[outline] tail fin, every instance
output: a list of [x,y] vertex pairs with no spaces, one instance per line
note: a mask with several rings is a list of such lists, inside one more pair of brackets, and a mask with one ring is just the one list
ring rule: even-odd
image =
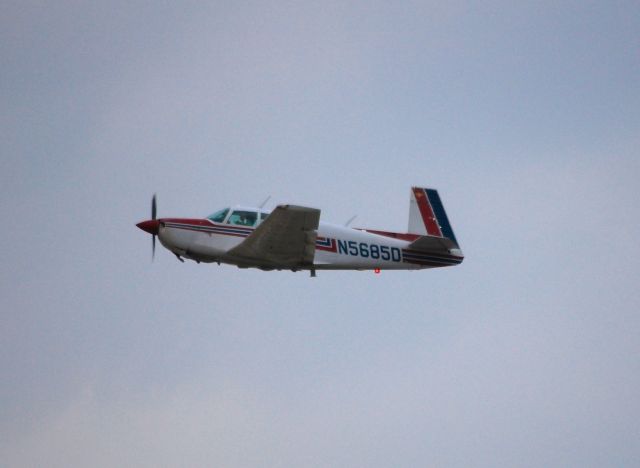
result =
[[[412,187],[410,198],[409,223],[408,233],[418,234],[432,238],[432,241],[440,240],[451,248],[459,249],[459,246],[438,193],[435,189]],[[426,239],[421,242],[427,243]]]

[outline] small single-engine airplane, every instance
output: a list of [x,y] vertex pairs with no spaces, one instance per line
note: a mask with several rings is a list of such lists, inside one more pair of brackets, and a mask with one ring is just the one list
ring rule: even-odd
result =
[[184,257],[198,262],[231,264],[243,268],[258,268],[264,270],[308,270],[314,277],[317,270],[410,270],[457,265],[463,261],[463,256],[437,191],[433,189],[413,187],[410,194],[408,233],[400,233],[358,228],[320,222],[320,209],[291,205],[280,205],[270,212],[263,209],[239,206],[221,209],[204,219],[178,218],[156,218],[156,195],[152,200],[152,219],[136,224],[139,228],[153,235],[152,251],[155,255],[155,237],[182,262]]

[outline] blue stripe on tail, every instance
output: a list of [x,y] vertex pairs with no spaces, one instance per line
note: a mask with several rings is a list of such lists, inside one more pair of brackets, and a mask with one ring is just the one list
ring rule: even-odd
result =
[[435,189],[425,189],[428,198],[439,225],[440,225],[443,236],[452,240],[457,244],[458,244],[455,236],[438,193]]

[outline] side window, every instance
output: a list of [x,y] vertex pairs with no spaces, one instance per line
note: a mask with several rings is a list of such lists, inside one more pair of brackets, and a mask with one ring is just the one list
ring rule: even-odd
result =
[[257,213],[250,211],[243,211],[235,210],[231,215],[228,221],[228,224],[232,224],[244,226],[252,226],[256,224],[257,218]]
[[267,213],[261,212],[260,215],[260,220],[263,221],[269,216],[269,213]]

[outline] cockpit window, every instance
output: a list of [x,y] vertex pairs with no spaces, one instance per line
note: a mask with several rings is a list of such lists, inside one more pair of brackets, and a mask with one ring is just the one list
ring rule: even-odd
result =
[[260,215],[260,220],[263,221],[269,216],[269,213],[261,212]]
[[226,217],[229,211],[229,208],[225,208],[214,213],[208,217],[208,219],[214,222],[222,223]]
[[252,211],[247,211],[235,210],[231,215],[226,223],[244,226],[254,226],[257,220],[257,213]]

